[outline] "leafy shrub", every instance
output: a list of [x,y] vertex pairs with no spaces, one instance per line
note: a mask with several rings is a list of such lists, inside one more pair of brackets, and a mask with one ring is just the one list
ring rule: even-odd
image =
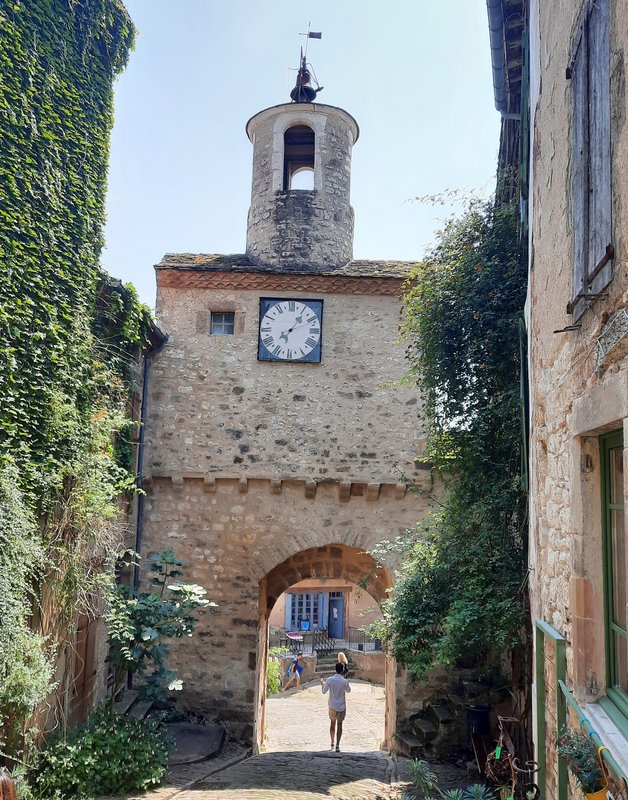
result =
[[40,574],[43,552],[32,517],[27,510],[17,485],[18,477],[16,468],[8,462],[0,472],[0,751],[22,756],[26,724],[37,704],[45,698],[52,686],[52,670],[44,639],[29,628],[31,610],[31,585]]
[[266,690],[268,696],[279,692],[281,688],[281,660],[282,648],[275,647],[269,649],[268,655],[267,672],[267,681]]
[[200,608],[216,607],[216,604],[205,599],[206,589],[196,584],[186,584],[176,580],[183,574],[179,568],[184,563],[177,559],[172,549],[150,556],[148,571],[152,574],[149,583],[151,591],[142,592],[135,596],[134,591],[123,585],[116,585],[111,588],[110,608],[107,618],[109,637],[109,661],[114,669],[114,683],[111,698],[112,705],[117,692],[123,687],[127,671],[140,675],[143,681],[139,688],[142,697],[160,701],[167,700],[166,690],[180,690],[183,686],[175,671],[167,668],[168,647],[166,639],[191,636],[197,623],[194,613]]
[[460,219],[448,221],[431,253],[410,278],[406,287],[404,331],[411,376],[422,389],[429,426],[426,449],[421,458],[431,463],[448,487],[438,513],[405,539],[401,567],[391,601],[385,604],[382,631],[398,661],[419,676],[434,664],[481,664],[503,651],[524,646],[523,631],[528,614],[526,604],[526,506],[521,469],[520,320],[525,299],[527,270],[517,239],[515,208],[475,203]]
[[31,774],[34,796],[40,800],[75,798],[90,800],[93,796],[118,794],[147,789],[160,783],[165,773],[169,746],[162,728],[158,723],[146,720],[137,720],[127,716],[109,715],[103,711],[98,711],[90,717],[85,726],[75,729],[64,741],[60,741],[40,753]]
[[[453,788],[442,791],[438,785],[438,778],[432,771],[428,761],[415,759],[407,762],[407,766],[415,792],[420,797],[435,800],[430,794],[434,792],[443,800],[495,800],[495,795],[489,787],[483,784],[470,784],[464,787]],[[411,800],[409,794],[403,797]]]

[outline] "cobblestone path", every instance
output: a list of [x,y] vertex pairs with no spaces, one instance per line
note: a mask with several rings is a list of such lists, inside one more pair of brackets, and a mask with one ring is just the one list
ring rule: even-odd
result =
[[175,795],[176,800],[320,800],[324,798],[338,800],[392,800],[400,795],[395,784],[394,761],[382,753],[347,753],[313,752],[301,752],[276,752],[260,754],[196,784],[194,788]]
[[305,687],[299,692],[293,691],[270,698],[267,703],[267,738],[265,751],[197,782],[187,790],[175,794],[173,800],[324,800],[393,800],[401,796],[402,785],[397,782],[396,761],[379,751],[384,725],[384,699],[383,688],[352,681],[352,691],[348,698],[348,709],[341,743],[342,753],[329,752],[329,722],[327,714],[327,697],[322,695],[318,682]]

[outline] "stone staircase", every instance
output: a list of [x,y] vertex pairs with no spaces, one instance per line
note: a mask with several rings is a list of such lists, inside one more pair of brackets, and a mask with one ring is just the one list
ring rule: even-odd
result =
[[404,730],[395,734],[398,753],[408,758],[420,758],[433,751],[444,749],[459,744],[461,729],[466,726],[466,713],[463,726],[459,717],[461,709],[456,713],[457,703],[451,703],[448,697],[443,697],[428,705],[422,710],[411,715]]
[[[469,681],[464,683],[456,691],[446,692],[426,703],[423,708],[409,717],[406,722],[395,735],[396,749],[399,755],[409,758],[424,758],[428,756],[446,756],[454,750],[464,749],[468,747],[467,737],[470,732],[468,715],[476,710],[487,724],[488,719],[481,709],[486,708],[498,713],[510,713],[510,697],[501,690],[493,690],[477,682]],[[480,730],[481,735],[487,734],[488,730]]]
[[[318,680],[321,677],[328,677],[335,673],[335,666],[337,662],[337,655],[340,650],[337,650],[317,655],[316,670],[313,677]],[[350,677],[355,671],[356,667],[354,662],[352,661],[350,652],[343,651],[347,657]]]

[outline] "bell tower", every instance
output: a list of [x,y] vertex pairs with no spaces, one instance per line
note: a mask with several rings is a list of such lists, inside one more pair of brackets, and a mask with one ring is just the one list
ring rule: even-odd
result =
[[310,77],[303,59],[295,87],[291,94],[294,102],[270,107],[253,116],[247,123],[246,132],[253,146],[253,170],[251,203],[248,216],[246,255],[256,265],[288,267],[300,271],[341,268],[352,259],[354,213],[350,203],[351,152],[359,134],[357,122],[349,113],[337,107],[315,103],[316,91],[310,86]]

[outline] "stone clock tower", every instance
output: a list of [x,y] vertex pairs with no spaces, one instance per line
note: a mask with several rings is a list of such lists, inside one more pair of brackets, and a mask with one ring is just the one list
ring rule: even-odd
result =
[[[203,616],[196,635],[173,652],[184,686],[181,702],[227,724],[258,747],[264,732],[265,677],[269,614],[287,590],[303,581],[339,581],[364,587],[376,603],[384,599],[392,581],[392,568],[376,564],[369,552],[382,539],[393,539],[414,526],[429,509],[433,489],[430,472],[414,461],[421,445],[420,399],[415,389],[397,387],[405,370],[403,346],[398,343],[402,287],[411,263],[352,260],[353,210],[350,204],[351,153],[359,132],[354,118],[342,109],[317,103],[301,69],[302,90],[294,102],[265,109],[250,119],[245,129],[253,146],[253,178],[245,255],[167,254],[157,266],[157,317],[170,338],[152,362],[145,432],[143,554],[172,547],[187,566],[190,579],[203,585],[220,608]],[[390,744],[398,713],[393,663],[387,663],[386,741]],[[308,619],[324,636],[331,622],[321,591],[321,603]]]

